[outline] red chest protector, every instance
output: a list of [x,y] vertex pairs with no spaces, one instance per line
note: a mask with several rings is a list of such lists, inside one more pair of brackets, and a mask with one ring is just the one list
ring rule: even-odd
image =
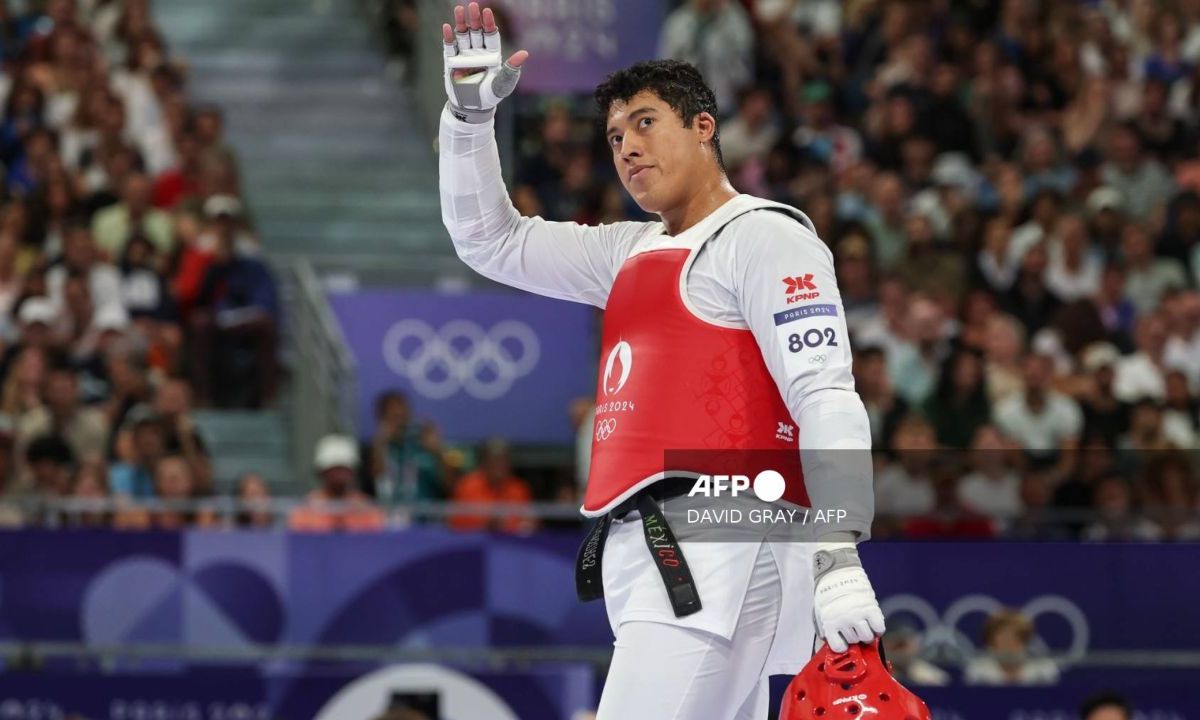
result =
[[[628,257],[617,275],[605,310],[591,461],[583,511],[586,516],[599,516],[668,473],[698,474],[724,471],[753,477],[759,470],[774,469],[785,476],[784,500],[806,507],[810,506],[800,470],[798,433],[789,411],[765,365],[756,340],[748,329],[724,326],[699,318],[685,301],[686,275],[699,249],[729,221],[747,211],[763,207],[782,208],[803,219],[795,209],[740,195],[690,231]],[[787,457],[783,467],[768,458]],[[748,450],[791,451],[770,453],[744,453]],[[689,456],[705,458],[694,463]]]

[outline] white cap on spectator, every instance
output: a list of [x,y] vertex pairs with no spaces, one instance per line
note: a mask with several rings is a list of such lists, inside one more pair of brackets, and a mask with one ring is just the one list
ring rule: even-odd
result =
[[1120,360],[1121,354],[1115,346],[1106,342],[1097,342],[1089,345],[1084,351],[1082,357],[1082,363],[1085,370],[1089,372],[1094,372],[1102,368],[1115,366]]
[[978,176],[966,155],[959,152],[948,152],[938,155],[931,173],[933,181],[938,185],[949,186],[960,190],[971,195],[976,192],[978,185]]
[[345,467],[357,470],[359,463],[359,453],[358,446],[354,439],[343,435],[327,435],[318,442],[315,454],[314,463],[318,472],[322,472],[335,467]]
[[58,314],[52,301],[44,297],[31,297],[22,304],[18,314],[19,324],[26,325],[37,323],[49,325],[55,320]]
[[231,195],[221,194],[211,196],[204,204],[203,210],[206,217],[211,218],[215,218],[223,216],[240,217],[242,213],[243,207],[241,201]]
[[107,303],[99,308],[94,315],[92,323],[94,328],[98,331],[125,331],[129,325],[129,314],[122,305],[115,303]]
[[1105,210],[1114,210],[1121,213],[1124,209],[1124,199],[1122,193],[1115,188],[1108,186],[1101,186],[1092,191],[1089,195],[1086,204],[1089,215],[1094,216]]

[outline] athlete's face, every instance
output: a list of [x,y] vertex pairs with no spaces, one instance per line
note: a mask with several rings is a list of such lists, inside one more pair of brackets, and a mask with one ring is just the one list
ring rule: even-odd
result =
[[626,102],[615,102],[610,109],[607,120],[607,138],[618,174],[624,187],[643,210],[653,213],[661,213],[682,202],[689,184],[703,182],[708,173],[719,172],[710,147],[717,123],[709,113],[701,113],[692,121],[692,127],[686,127],[674,109],[651,91],[643,91]]

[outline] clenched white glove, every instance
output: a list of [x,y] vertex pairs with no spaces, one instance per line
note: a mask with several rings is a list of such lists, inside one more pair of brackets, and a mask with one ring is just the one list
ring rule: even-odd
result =
[[814,605],[818,631],[834,652],[845,652],[851,643],[868,643],[885,632],[884,617],[870,582],[863,569],[854,542],[833,543],[823,543],[815,555],[815,590]]
[[465,8],[460,5],[455,8],[455,27],[443,24],[444,64],[444,80],[452,114],[461,121],[481,123],[491,119],[499,102],[513,92],[520,77],[520,67],[528,57],[528,52],[518,51],[505,63],[502,58],[500,33],[491,8],[480,11],[478,3],[472,2]]

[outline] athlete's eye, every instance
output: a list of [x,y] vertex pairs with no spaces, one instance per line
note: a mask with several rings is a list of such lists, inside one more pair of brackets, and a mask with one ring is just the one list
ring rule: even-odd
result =
[[645,128],[652,124],[653,120],[648,117],[644,117],[639,120],[639,128]]
[[612,135],[609,140],[611,146],[615,148],[620,144],[622,140],[622,136],[618,135]]

